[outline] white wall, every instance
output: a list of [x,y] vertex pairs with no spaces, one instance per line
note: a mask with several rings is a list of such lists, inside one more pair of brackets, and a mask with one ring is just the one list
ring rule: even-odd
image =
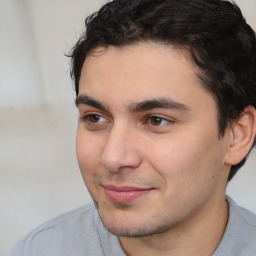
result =
[[[54,216],[90,201],[89,196],[82,181],[76,161],[75,150],[75,135],[77,115],[73,102],[74,94],[69,76],[69,60],[64,56],[78,38],[83,27],[84,19],[92,10],[96,10],[102,1],[82,0],[71,1],[67,0],[0,0],[0,119],[0,224],[0,256],[7,255],[14,243],[34,227]],[[246,165],[228,187],[228,192],[241,204],[256,212],[256,203],[254,199],[256,195],[255,179],[256,153],[255,150]],[[256,5],[255,0],[237,0],[249,21],[256,29]]]
[[37,55],[33,38],[31,31],[31,23],[28,18],[26,6],[20,1],[9,0],[8,1],[0,0],[0,11],[1,19],[0,26],[1,36],[0,59],[1,70],[0,71],[0,106],[19,106],[24,104],[28,105],[41,103],[43,97],[38,64]]

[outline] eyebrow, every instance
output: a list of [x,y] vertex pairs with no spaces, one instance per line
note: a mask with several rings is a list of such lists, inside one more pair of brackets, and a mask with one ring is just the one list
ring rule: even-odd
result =
[[[158,108],[168,109],[179,110],[177,111],[188,112],[192,110],[186,105],[182,103],[173,100],[169,98],[155,98],[153,99],[145,100],[141,102],[129,104],[128,107],[129,112],[141,112],[150,110]],[[81,95],[76,98],[75,103],[77,107],[82,104],[87,105],[94,107],[103,111],[108,111],[109,113],[109,108],[103,104],[96,100],[88,96],[82,95]]]
[[78,108],[81,104],[85,105],[89,105],[96,108],[101,110],[104,111],[109,111],[109,108],[103,104],[96,100],[88,96],[82,95],[81,95],[77,97],[75,101],[75,104]]
[[185,112],[191,111],[191,109],[187,106],[184,104],[173,100],[168,98],[155,98],[157,99],[152,99],[143,101],[138,103],[135,103],[128,107],[131,112],[141,112],[157,108],[170,109],[176,110],[180,111]]

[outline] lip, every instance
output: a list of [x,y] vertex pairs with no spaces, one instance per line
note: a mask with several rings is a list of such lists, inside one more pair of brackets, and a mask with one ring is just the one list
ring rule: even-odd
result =
[[149,193],[156,188],[143,188],[128,186],[121,186],[121,187],[110,185],[105,185],[107,186],[103,186],[105,190],[105,192],[108,198],[112,201],[120,203],[130,202],[144,195]]

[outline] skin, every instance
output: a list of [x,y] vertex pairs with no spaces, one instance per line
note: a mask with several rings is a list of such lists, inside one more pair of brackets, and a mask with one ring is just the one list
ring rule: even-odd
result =
[[[221,139],[218,135],[217,108],[213,97],[203,87],[196,74],[197,70],[186,52],[158,44],[150,43],[141,43],[136,45],[119,48],[110,46],[106,49],[95,48],[86,59],[83,66],[79,86],[79,96],[77,102],[80,119],[77,132],[77,157],[82,176],[103,221],[108,230],[119,237],[120,242],[127,255],[211,255],[217,247],[223,235],[228,217],[228,208],[225,199],[225,192],[230,166],[226,160],[232,135],[229,128]],[[119,187],[126,186],[149,190],[145,193],[131,201],[117,202],[109,197],[105,188],[109,185]]]

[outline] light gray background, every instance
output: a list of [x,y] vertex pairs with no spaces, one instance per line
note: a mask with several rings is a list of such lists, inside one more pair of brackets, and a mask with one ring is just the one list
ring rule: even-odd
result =
[[[0,256],[6,256],[16,242],[33,228],[46,220],[90,201],[90,198],[82,181],[76,161],[75,150],[75,136],[77,120],[77,113],[73,103],[74,99],[74,94],[69,76],[69,60],[64,56],[74,44],[83,29],[84,18],[106,1],[86,0],[78,0],[74,1],[66,0],[0,0],[0,145]],[[251,209],[256,213],[256,188],[255,184],[256,176],[256,155],[254,151],[245,167],[239,173],[228,187],[228,193],[240,204]],[[256,0],[237,0],[249,23],[256,29]]]

